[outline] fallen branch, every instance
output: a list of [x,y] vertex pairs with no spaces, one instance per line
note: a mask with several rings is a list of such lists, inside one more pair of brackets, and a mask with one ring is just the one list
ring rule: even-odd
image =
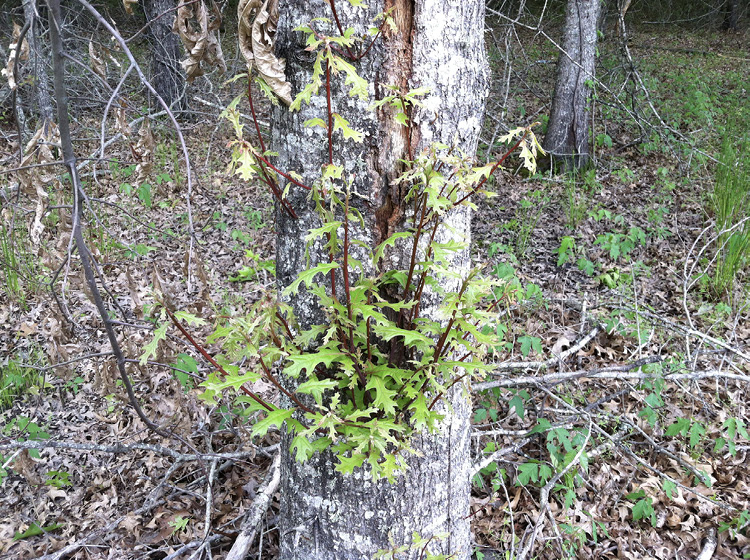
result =
[[596,326],[587,334],[572,346],[568,349],[555,356],[544,361],[528,362],[504,362],[496,364],[494,372],[540,370],[555,366],[566,360],[570,356],[575,354],[583,348],[603,330],[600,326]]
[[709,560],[712,558],[715,551],[717,547],[717,540],[716,533],[714,528],[710,528],[706,537],[703,548],[700,553],[696,560]]
[[48,448],[69,449],[92,452],[100,452],[116,454],[127,453],[135,451],[148,451],[173,458],[178,461],[196,461],[206,459],[216,459],[231,460],[251,458],[258,454],[258,449],[240,452],[220,453],[191,453],[187,454],[178,452],[166,447],[158,445],[139,443],[127,445],[117,444],[111,446],[92,444],[42,440],[30,440],[28,441],[12,441],[5,443],[0,443],[0,450],[33,449],[44,449]]
[[257,529],[262,517],[268,509],[271,503],[272,498],[279,484],[280,478],[280,453],[276,454],[256,497],[246,514],[241,526],[240,532],[226,558],[226,560],[242,560],[246,558],[249,549],[255,539]]
[[[637,371],[629,377],[627,373],[644,365],[663,361],[662,356],[651,356],[625,364],[589,370],[580,370],[565,372],[558,372],[537,376],[527,376],[511,377],[471,385],[473,390],[481,391],[497,387],[509,387],[530,386],[553,385],[573,380],[585,378],[649,378],[655,375]],[[663,377],[668,378],[670,373]]]

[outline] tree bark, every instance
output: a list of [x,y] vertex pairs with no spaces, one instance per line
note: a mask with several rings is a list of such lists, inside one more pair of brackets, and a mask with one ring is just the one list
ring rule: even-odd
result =
[[[446,0],[381,0],[369,2],[367,10],[355,9],[342,0],[334,4],[343,28],[352,27],[361,35],[375,15],[391,7],[398,31],[386,29],[364,59],[354,63],[360,76],[369,81],[369,101],[348,97],[339,80],[332,82],[332,107],[367,136],[362,144],[334,139],[334,163],[345,165],[346,173],[355,175],[354,189],[361,195],[352,199],[364,217],[366,226],[355,233],[370,248],[403,227],[406,213],[403,187],[395,182],[402,170],[401,159],[409,159],[434,142],[454,143],[467,154],[475,154],[488,88],[483,32],[484,6],[481,0],[450,2]],[[423,455],[409,458],[409,470],[393,485],[384,480],[373,482],[363,469],[347,476],[334,471],[335,459],[330,453],[317,454],[304,464],[296,463],[289,451],[290,437],[284,437],[282,454],[281,558],[307,560],[369,558],[379,550],[410,543],[413,531],[428,539],[444,532],[449,536],[431,542],[430,551],[454,555],[455,560],[466,560],[470,557],[469,508],[470,483],[469,424],[471,405],[466,388],[457,384],[449,399],[452,409],[446,412],[438,434],[422,434],[411,442]],[[309,118],[326,116],[326,87],[301,112],[275,111],[272,141],[281,169],[295,170],[311,183],[329,159],[326,132],[301,126]],[[324,0],[294,0],[282,5],[276,41],[277,53],[287,61],[286,75],[296,93],[309,81],[312,57],[305,51],[304,34],[292,30],[316,17],[333,17]],[[279,291],[291,283],[306,266],[304,235],[319,224],[304,191],[293,186],[288,197],[298,216],[298,220],[277,209],[277,276]],[[397,123],[392,108],[369,112],[369,105],[386,94],[385,85],[399,85],[403,91],[424,86],[431,88],[423,109],[413,111],[409,130]],[[321,313],[304,293],[291,301],[302,325],[317,323]],[[468,240],[470,220],[468,210],[450,216],[451,225]],[[327,255],[311,249],[311,266],[328,259]],[[462,253],[453,264],[457,268],[467,268],[470,255]],[[317,31],[334,35],[335,23],[323,31],[323,22],[314,23]],[[402,557],[419,558],[418,550]]]
[[35,92],[36,110],[32,110],[40,119],[39,127],[53,121],[54,110],[49,89],[49,81],[46,64],[49,57],[41,49],[39,38],[39,15],[36,0],[23,0],[24,19],[30,26],[26,37],[29,47],[29,66],[28,73],[34,77],[33,86]]
[[600,0],[568,0],[564,30],[563,49],[559,57],[555,89],[547,134],[544,143],[544,148],[550,153],[551,157],[567,169],[584,167],[588,164],[590,157],[590,144],[589,131],[591,127],[589,98],[591,90],[588,84],[595,76],[595,63],[597,32],[597,23],[600,11]]
[[149,24],[149,37],[152,43],[151,62],[151,82],[154,88],[159,95],[173,111],[184,111],[188,109],[187,98],[185,94],[186,81],[184,73],[180,65],[180,41],[178,37],[173,31],[176,4],[174,0],[144,0],[143,5],[146,19]]
[[722,10],[724,17],[721,28],[726,31],[736,31],[738,28],[740,8],[740,0],[725,0],[722,4]]

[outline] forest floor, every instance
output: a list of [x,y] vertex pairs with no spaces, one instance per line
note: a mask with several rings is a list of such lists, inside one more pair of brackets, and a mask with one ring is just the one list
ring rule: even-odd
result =
[[[695,558],[715,539],[714,558],[749,558],[750,489],[747,384],[750,379],[747,273],[741,271],[732,292],[714,294],[707,279],[713,269],[711,196],[725,123],[737,120],[737,130],[750,130],[750,35],[642,28],[632,34],[630,48],[651,98],[636,90],[629,99],[619,46],[604,43],[595,113],[596,167],[574,179],[547,172],[528,178],[510,168],[493,182],[498,197],[481,202],[473,224],[473,256],[508,286],[502,324],[506,344],[497,349],[498,373],[486,380],[539,379],[476,394],[474,454],[510,449],[475,477],[471,522],[478,555],[522,548],[541,518],[535,558]],[[129,405],[95,308],[76,265],[66,275],[60,298],[75,324],[71,325],[44,285],[68,253],[69,229],[64,207],[45,220],[40,245],[20,233],[15,240],[15,276],[6,274],[0,297],[0,368],[6,381],[0,388],[0,558],[50,558],[71,544],[71,558],[157,559],[186,557],[209,541],[212,559],[225,558],[278,448],[278,433],[252,439],[248,415],[230,401],[209,408],[199,398],[198,381],[211,370],[180,337],[172,337],[139,363],[154,333],[150,311],[157,289],[177,307],[207,320],[208,325],[191,327],[192,336],[206,344],[216,318],[240,314],[274,287],[273,199],[261,186],[228,173],[232,127],[213,116],[184,123],[195,178],[188,216],[185,173],[173,136],[156,128],[155,170],[147,182],[136,183],[127,143],[109,158],[123,161],[83,171],[97,220],[88,225],[88,238],[124,322],[142,327],[122,329],[121,340],[143,411],[174,435],[169,441],[151,433]],[[489,147],[501,126],[545,121],[554,75],[555,50],[529,36],[525,64],[514,71],[507,99],[498,75],[481,153],[498,153],[502,146]],[[254,548],[258,558],[274,558],[277,548],[275,497]],[[586,459],[557,480],[551,474],[590,432]],[[16,206],[1,200],[4,221],[13,207],[26,209],[21,225],[34,218],[35,192],[23,192]],[[11,168],[17,146],[0,146],[0,158]],[[242,87],[236,84],[221,91],[218,103],[226,104]],[[274,400],[273,386],[259,382],[254,390]],[[40,441],[40,451],[12,447],[25,441]],[[64,204],[65,196],[54,192],[52,204]],[[641,125],[626,114],[636,106]],[[489,51],[497,68],[501,50]],[[576,345],[590,331],[594,337],[584,345]],[[9,246],[6,225],[0,249]],[[196,251],[188,244],[191,222]],[[529,433],[544,421],[550,429]],[[19,396],[13,387],[29,383]]]

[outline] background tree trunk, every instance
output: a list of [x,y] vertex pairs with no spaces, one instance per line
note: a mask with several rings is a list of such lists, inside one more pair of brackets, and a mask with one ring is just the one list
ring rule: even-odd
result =
[[589,131],[591,127],[589,97],[591,91],[587,83],[595,78],[595,63],[597,32],[597,23],[600,11],[600,0],[568,0],[563,41],[563,51],[559,57],[555,89],[547,133],[544,142],[544,147],[550,154],[552,158],[560,163],[567,169],[584,167],[589,162],[590,154]]
[[180,58],[180,41],[177,35],[172,30],[175,17],[176,0],[144,0],[143,6],[147,22],[149,23],[149,36],[152,44],[151,59],[151,83],[156,91],[173,111],[183,111],[188,109],[187,98],[185,94],[186,81],[184,72],[179,62]]
[[27,100],[32,107],[35,101],[36,108],[31,111],[39,117],[38,127],[53,121],[54,110],[49,89],[49,80],[46,65],[49,55],[42,50],[39,39],[39,14],[36,0],[23,0],[24,19],[30,26],[26,36],[29,47],[29,60],[26,74],[33,76],[33,85],[34,95]]
[[[363,144],[334,140],[334,161],[356,176],[355,188],[362,196],[354,199],[367,224],[356,236],[372,247],[403,226],[405,189],[394,182],[403,168],[398,159],[408,159],[437,140],[450,144],[456,138],[459,148],[472,155],[476,150],[488,85],[483,33],[485,11],[481,0],[450,3],[446,0],[390,0],[369,2],[368,11],[352,8],[347,1],[335,3],[343,28],[352,27],[360,34],[366,30],[373,16],[392,6],[397,32],[386,31],[365,58],[355,64],[359,74],[369,82],[370,99],[363,102],[347,96],[340,80],[332,82],[333,110],[341,113],[355,128],[368,134]],[[469,508],[469,433],[470,401],[464,388],[457,385],[449,399],[453,407],[436,435],[422,435],[412,443],[424,456],[409,458],[410,469],[394,486],[385,481],[371,482],[369,474],[360,470],[348,477],[334,471],[335,460],[329,452],[315,456],[305,464],[296,463],[289,452],[290,437],[283,440],[282,463],[281,559],[367,559],[378,550],[389,548],[389,536],[396,545],[410,544],[413,531],[427,538],[444,532],[450,536],[435,543],[434,550],[456,555],[457,560],[470,558]],[[280,168],[296,170],[311,183],[328,159],[325,131],[302,127],[305,120],[326,115],[325,87],[319,97],[299,112],[275,110],[272,148],[279,152]],[[330,7],[322,0],[295,0],[282,6],[276,43],[279,55],[287,59],[287,76],[296,94],[311,76],[312,55],[304,50],[304,35],[292,30],[315,17],[331,17]],[[320,225],[303,190],[292,187],[289,199],[300,219],[295,220],[277,210],[277,278],[281,290],[306,267],[303,237],[310,228]],[[410,131],[395,122],[395,112],[388,108],[372,113],[366,109],[376,99],[383,97],[385,84],[400,85],[403,92],[423,85],[431,88],[423,109],[414,111]],[[313,324],[319,313],[303,293],[292,301],[301,324]],[[452,226],[469,238],[470,214],[466,210],[450,216]],[[455,261],[456,268],[467,267],[470,256],[464,252]],[[327,255],[311,251],[312,265],[327,259]],[[323,33],[336,34],[333,25]],[[322,22],[315,22],[316,30],[321,30]],[[408,558],[418,558],[418,551]]]
[[734,31],[738,28],[740,9],[740,0],[725,0],[722,6],[722,10],[724,17],[721,28],[724,30],[730,30]]

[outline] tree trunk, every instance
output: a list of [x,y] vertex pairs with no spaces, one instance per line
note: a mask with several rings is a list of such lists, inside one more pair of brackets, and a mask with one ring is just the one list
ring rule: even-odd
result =
[[41,48],[39,40],[39,15],[36,0],[23,0],[24,19],[30,26],[26,37],[29,47],[29,63],[28,72],[33,78],[34,98],[28,100],[36,100],[36,109],[32,111],[39,116],[38,127],[53,121],[54,110],[49,90],[49,81],[46,64],[49,57]]
[[188,109],[187,98],[185,94],[186,81],[184,73],[180,65],[180,41],[178,37],[173,31],[176,4],[175,0],[145,0],[143,4],[146,19],[149,24],[149,37],[152,43],[151,62],[151,82],[154,88],[159,95],[173,111],[183,111]]
[[727,0],[723,2],[722,10],[724,17],[721,28],[726,31],[730,30],[735,31],[737,30],[739,21],[740,5],[739,0]]
[[600,10],[600,0],[568,0],[564,30],[563,47],[558,63],[555,89],[548,129],[543,146],[550,154],[552,158],[562,164],[566,169],[581,168],[588,164],[590,156],[590,146],[589,131],[591,127],[589,97],[591,90],[588,84],[595,76],[595,63],[597,32],[597,23]]
[[[340,80],[332,82],[332,107],[367,137],[362,144],[334,139],[333,160],[355,176],[354,189],[361,195],[352,199],[365,218],[365,227],[355,234],[371,248],[402,227],[405,218],[404,189],[394,181],[402,171],[401,159],[409,159],[434,142],[457,143],[459,148],[472,156],[476,150],[488,87],[483,35],[485,10],[481,0],[454,2],[443,0],[380,0],[369,2],[367,10],[352,8],[347,1],[332,2],[344,29],[351,26],[361,35],[375,15],[390,7],[398,31],[386,29],[365,57],[355,64],[358,74],[369,82],[369,100],[363,101],[347,96]],[[409,470],[393,485],[384,480],[373,482],[362,468],[347,476],[334,471],[334,457],[329,453],[315,455],[305,464],[296,463],[289,451],[290,437],[284,437],[282,461],[281,558],[313,560],[369,558],[379,550],[410,543],[415,531],[425,538],[435,537],[429,548],[465,560],[470,557],[469,508],[470,482],[469,470],[470,400],[460,382],[450,396],[451,410],[447,412],[438,434],[421,434],[412,443],[423,455],[409,458]],[[326,88],[298,113],[279,108],[274,115],[273,142],[281,169],[298,171],[309,183],[320,175],[321,166],[329,161],[326,132],[302,127],[307,119],[326,116]],[[322,0],[293,0],[282,5],[276,41],[277,53],[287,61],[286,75],[296,93],[310,80],[312,56],[305,51],[304,34],[292,30],[318,16],[333,18],[330,7]],[[320,225],[305,192],[292,186],[288,199],[299,217],[295,219],[277,209],[277,277],[280,290],[289,285],[306,266],[304,236],[310,229]],[[423,109],[414,109],[409,130],[395,122],[396,112],[388,107],[371,113],[369,105],[386,94],[385,85],[399,85],[403,92],[426,85],[430,90]],[[301,324],[314,324],[319,313],[304,294],[291,300]],[[455,213],[450,219],[458,234],[469,235],[470,216],[467,210]],[[320,21],[313,24],[318,32],[336,35],[334,22],[329,29]],[[311,250],[311,266],[327,260],[327,255]],[[469,254],[462,253],[453,265],[459,269],[469,264]],[[418,550],[402,557],[419,558]]]

